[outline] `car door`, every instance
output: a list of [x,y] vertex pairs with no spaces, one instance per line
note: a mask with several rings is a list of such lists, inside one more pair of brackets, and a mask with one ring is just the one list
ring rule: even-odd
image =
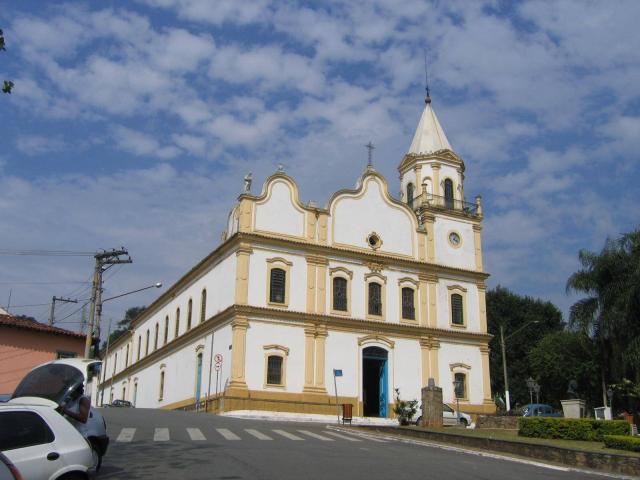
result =
[[0,413],[0,450],[11,460],[26,479],[48,478],[65,466],[55,448],[55,436],[51,429],[41,416],[33,410],[9,409]]
[[455,413],[453,409],[447,405],[443,403],[443,424],[446,425],[456,425],[457,421]]

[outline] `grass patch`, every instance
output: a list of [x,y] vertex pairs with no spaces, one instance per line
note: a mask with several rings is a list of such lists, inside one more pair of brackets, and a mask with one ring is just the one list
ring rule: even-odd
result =
[[517,430],[491,429],[468,429],[445,427],[440,428],[435,428],[419,429],[440,433],[469,436],[470,437],[485,438],[531,444],[542,445],[610,454],[619,454],[629,456],[640,457],[640,452],[634,452],[617,449],[605,448],[604,442],[571,440],[519,437]]

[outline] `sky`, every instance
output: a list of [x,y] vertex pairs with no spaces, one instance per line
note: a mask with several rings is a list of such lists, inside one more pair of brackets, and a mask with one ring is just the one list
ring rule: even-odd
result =
[[[56,304],[57,326],[78,329],[82,305],[90,295],[92,256],[24,256],[10,253],[27,250],[88,252],[125,246],[134,261],[105,272],[105,298],[162,281],[165,290],[218,245],[228,214],[242,188],[244,174],[253,172],[255,194],[280,162],[299,185],[303,201],[324,205],[335,190],[353,187],[366,166],[368,141],[376,146],[372,160],[398,197],[398,164],[407,151],[424,105],[425,53],[434,108],[452,146],[465,162],[465,192],[470,202],[477,194],[483,197],[483,248],[489,287],[500,284],[517,293],[553,301],[565,314],[578,297],[565,292],[566,278],[580,267],[577,257],[579,249],[600,250],[605,241],[640,225],[640,28],[640,2],[632,1],[435,1],[415,0],[325,1],[148,0],[108,2],[2,2],[0,24],[6,39],[6,52],[0,52],[0,79],[14,80],[13,94],[0,96],[0,306],[11,302],[11,312],[47,321],[52,296],[80,299],[80,304]],[[154,289],[104,303],[103,319],[118,321],[129,307],[149,304],[160,292]]]

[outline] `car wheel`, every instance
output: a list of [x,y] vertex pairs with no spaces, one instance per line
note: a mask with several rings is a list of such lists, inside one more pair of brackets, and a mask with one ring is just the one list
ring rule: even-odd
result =
[[55,480],[87,480],[87,478],[86,474],[79,472],[70,472],[63,475],[57,479]]
[[465,427],[469,426],[468,425],[468,423],[467,419],[463,418],[460,418],[460,424]]

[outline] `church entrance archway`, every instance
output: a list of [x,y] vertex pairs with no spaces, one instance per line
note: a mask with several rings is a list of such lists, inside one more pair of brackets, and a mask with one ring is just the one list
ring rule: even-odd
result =
[[368,347],[363,350],[362,356],[363,366],[362,390],[363,394],[363,410],[364,416],[377,417],[387,417],[388,393],[388,352],[380,347]]

